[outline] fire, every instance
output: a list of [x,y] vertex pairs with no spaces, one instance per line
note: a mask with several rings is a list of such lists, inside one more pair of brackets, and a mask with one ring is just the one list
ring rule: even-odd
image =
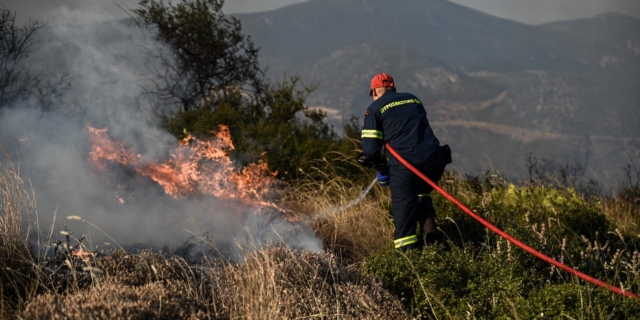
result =
[[71,251],[71,255],[85,262],[85,263],[90,261],[91,258],[95,256],[96,255],[92,252],[88,251],[84,251],[82,247],[77,248],[79,249],[73,250]]
[[108,135],[108,128],[98,129],[87,126],[88,131],[92,145],[89,155],[90,161],[99,169],[104,169],[109,162],[119,163],[124,166],[133,168],[136,172],[149,178],[162,187],[167,194],[177,199],[196,194],[212,195],[218,198],[238,200],[248,204],[275,207],[275,205],[267,200],[270,188],[275,182],[274,176],[278,173],[269,173],[267,163],[262,161],[248,165],[241,170],[237,170],[227,152],[234,149],[229,128],[221,124],[214,139],[206,141],[197,139],[189,134],[181,140],[169,159],[161,163],[157,163],[144,158],[126,147],[124,143],[112,140]]
[[124,144],[120,142],[112,142],[107,134],[108,128],[97,129],[87,126],[91,137],[92,144],[93,143],[91,152],[89,154],[90,158],[99,169],[104,169],[108,161],[114,161],[119,162],[124,165],[128,165],[133,163],[136,156],[130,151],[126,150]]

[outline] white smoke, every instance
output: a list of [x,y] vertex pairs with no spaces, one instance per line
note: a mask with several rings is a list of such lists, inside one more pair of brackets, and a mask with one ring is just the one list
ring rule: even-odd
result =
[[[239,243],[283,242],[295,248],[321,250],[321,242],[308,227],[297,226],[281,219],[266,220],[257,212],[259,208],[248,207],[241,210],[224,206],[219,200],[205,197],[177,201],[170,198],[153,182],[117,165],[108,166],[106,172],[95,172],[88,162],[89,143],[85,125],[109,128],[109,135],[115,140],[122,141],[147,159],[162,161],[177,144],[176,139],[161,128],[154,96],[144,93],[149,84],[149,66],[155,66],[148,50],[160,50],[149,32],[141,29],[130,21],[118,21],[84,25],[59,25],[39,30],[39,44],[33,49],[31,68],[35,72],[44,71],[44,75],[68,73],[71,78],[71,90],[64,97],[64,104],[52,111],[44,111],[36,106],[18,105],[0,110],[0,142],[13,164],[20,167],[22,178],[34,184],[41,228],[48,229],[47,224],[52,222],[54,211],[58,212],[55,231],[62,230],[65,223],[75,237],[88,233],[93,244],[116,241],[122,246],[177,248],[192,235],[206,233],[223,252],[239,252],[232,247]],[[124,192],[135,195],[135,200],[121,204],[117,199]],[[109,237],[86,222],[64,219],[72,215],[81,217],[102,229]],[[0,158],[0,164],[7,166],[10,160]],[[118,183],[106,183],[107,179]]]

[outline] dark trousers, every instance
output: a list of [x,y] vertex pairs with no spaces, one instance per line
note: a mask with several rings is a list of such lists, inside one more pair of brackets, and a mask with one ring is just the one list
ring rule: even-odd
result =
[[[417,233],[417,223],[422,227],[429,216],[435,217],[435,212],[431,195],[432,187],[406,167],[401,164],[398,166],[390,165],[390,184],[392,196],[392,210],[395,227],[394,237],[396,249],[408,249],[420,247],[419,236]],[[441,152],[430,159],[427,163],[415,165],[413,165],[435,183],[438,183],[442,176],[447,163],[445,157]]]

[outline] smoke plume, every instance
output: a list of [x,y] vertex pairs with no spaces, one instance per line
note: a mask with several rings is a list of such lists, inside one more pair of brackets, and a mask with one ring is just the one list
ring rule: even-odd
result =
[[[234,255],[239,252],[237,244],[251,244],[259,246],[267,242],[283,242],[294,248],[321,250],[322,244],[308,227],[294,224],[256,206],[234,206],[209,196],[198,196],[177,200],[169,196],[153,181],[117,164],[108,165],[104,171],[96,170],[88,160],[88,154],[91,146],[86,127],[107,128],[112,140],[121,141],[144,159],[161,162],[167,159],[179,143],[174,137],[161,128],[158,114],[167,110],[156,110],[158,104],[153,95],[146,92],[152,76],[150,72],[157,65],[150,53],[163,48],[153,40],[151,31],[141,29],[129,20],[84,25],[58,25],[40,30],[38,44],[32,51],[30,68],[34,73],[46,70],[44,75],[69,73],[72,87],[57,107],[46,111],[36,105],[22,104],[0,109],[0,142],[5,154],[0,160],[0,165],[18,167],[22,178],[35,187],[40,227],[47,230],[57,212],[54,228],[58,237],[65,224],[75,237],[87,234],[94,245],[114,244],[112,239],[122,246],[178,248],[193,235],[204,234],[225,254]],[[66,220],[66,216],[79,216],[89,222]],[[103,229],[107,236],[90,224]]]

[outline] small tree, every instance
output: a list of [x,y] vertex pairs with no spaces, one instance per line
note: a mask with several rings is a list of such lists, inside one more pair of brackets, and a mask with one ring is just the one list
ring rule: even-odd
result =
[[249,37],[242,34],[240,21],[232,17],[226,17],[221,11],[224,0],[182,0],[176,5],[160,0],[141,0],[139,9],[134,10],[142,26],[155,28],[157,33],[155,37],[162,46],[152,53],[161,64],[155,79],[151,79],[156,86],[152,92],[165,101],[181,104],[181,109],[164,114],[166,128],[177,137],[184,137],[185,130],[199,138],[207,139],[220,123],[229,126],[233,137],[235,149],[232,154],[235,159],[244,163],[266,160],[273,172],[277,171],[282,179],[294,179],[298,172],[309,170],[316,159],[329,158],[328,152],[349,150],[350,144],[325,123],[326,113],[309,108],[305,103],[306,96],[317,87],[317,83],[305,87],[298,75],[272,84],[264,78],[257,61],[258,51]]
[[33,36],[37,30],[44,26],[44,23],[32,20],[24,27],[20,28],[15,25],[15,13],[3,8],[0,11],[0,107],[7,106],[18,100],[27,96],[31,89],[34,79],[25,68],[25,62],[29,56],[29,52],[33,44]]
[[141,0],[139,9],[132,10],[141,20],[143,25],[157,29],[157,40],[168,47],[170,53],[168,57],[158,54],[162,65],[159,80],[155,82],[155,93],[165,100],[178,100],[183,111],[193,110],[202,98],[209,97],[214,93],[219,92],[226,96],[230,88],[240,88],[260,95],[268,86],[262,80],[263,73],[258,66],[257,58],[259,49],[255,47],[250,38],[242,34],[240,21],[233,17],[227,17],[221,12],[224,0],[182,0],[177,4],[166,3],[162,0]]
[[23,27],[16,26],[15,21],[16,14],[4,8],[0,8],[0,108],[9,106],[32,99],[45,109],[51,108],[57,98],[63,95],[69,88],[69,80],[67,75],[57,76],[47,79],[41,74],[34,74],[27,69],[29,55],[33,45],[35,44],[34,37],[37,31],[47,24],[37,20],[31,20]]

